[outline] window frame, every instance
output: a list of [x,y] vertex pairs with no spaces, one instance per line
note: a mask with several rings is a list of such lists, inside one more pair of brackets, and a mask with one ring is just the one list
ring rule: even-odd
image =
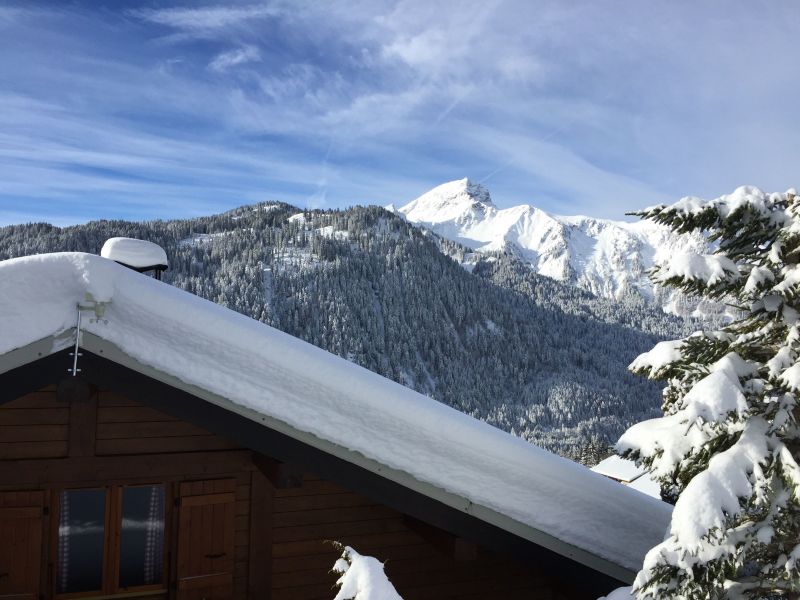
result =
[[[91,485],[62,485],[52,488],[51,535],[49,570],[49,586],[52,598],[56,600],[76,600],[84,598],[105,598],[168,595],[170,588],[170,546],[172,539],[172,524],[173,486],[163,481],[113,484],[103,486]],[[104,537],[104,551],[102,573],[102,585],[100,590],[61,593],[57,592],[58,550],[58,535],[60,523],[60,496],[62,492],[74,490],[103,490],[105,494]],[[124,587],[119,586],[120,553],[122,524],[122,505],[125,488],[147,487],[160,486],[164,488],[164,541],[162,573],[162,583],[147,585]]]

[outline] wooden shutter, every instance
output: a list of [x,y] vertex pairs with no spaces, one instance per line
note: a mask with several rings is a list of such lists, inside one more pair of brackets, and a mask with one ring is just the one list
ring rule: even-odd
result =
[[179,490],[178,542],[177,561],[177,580],[178,600],[230,600],[233,593],[234,545],[235,479],[181,483]]
[[0,493],[0,597],[4,600],[38,600],[40,589],[44,508],[44,493],[40,491]]

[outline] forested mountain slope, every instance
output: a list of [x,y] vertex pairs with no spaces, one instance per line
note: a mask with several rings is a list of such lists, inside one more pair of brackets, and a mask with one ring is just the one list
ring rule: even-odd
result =
[[470,249],[416,228],[399,217],[377,207],[305,212],[281,203],[243,207],[221,215],[184,220],[143,222],[101,221],[65,228],[36,224],[0,228],[0,259],[52,251],[83,251],[98,253],[104,241],[111,236],[128,236],[151,240],[165,247],[171,263],[165,281],[274,326],[535,443],[568,456],[586,458],[587,448],[603,447],[634,422],[659,414],[659,387],[627,372],[626,365],[662,337],[680,334],[684,323],[649,307],[636,298],[615,303],[535,274],[516,258],[501,253],[469,258],[469,269],[462,268]]

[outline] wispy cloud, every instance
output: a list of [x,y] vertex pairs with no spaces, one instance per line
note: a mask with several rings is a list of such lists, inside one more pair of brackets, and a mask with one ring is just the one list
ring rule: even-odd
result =
[[261,61],[261,54],[257,47],[249,45],[236,49],[220,53],[208,64],[210,70],[218,72],[224,72],[232,67],[246,63]]
[[562,214],[578,213],[610,218],[622,219],[625,212],[640,208],[643,202],[667,202],[673,197],[636,178],[602,168],[561,144],[511,132],[500,132],[478,126],[463,131],[468,132],[465,143],[482,145],[502,162],[504,167],[522,178],[531,178],[538,182],[528,201],[533,203],[546,198],[551,209]]
[[185,7],[136,9],[129,12],[134,16],[152,23],[199,34],[205,34],[267,17],[278,15],[280,11],[267,5],[253,5],[251,6],[237,7],[219,6],[184,8]]

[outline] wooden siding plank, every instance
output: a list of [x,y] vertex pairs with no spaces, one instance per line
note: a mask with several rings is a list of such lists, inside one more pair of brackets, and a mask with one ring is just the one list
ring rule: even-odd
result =
[[[281,573],[310,570],[317,571],[326,571],[331,568],[334,561],[338,558],[339,552],[329,544],[320,543],[315,554],[308,554],[299,556],[279,557],[273,557],[273,573]],[[381,560],[399,560],[411,558],[418,558],[422,560],[438,557],[438,553],[427,544],[414,544],[416,545],[386,547],[381,549]]]
[[72,458],[67,461],[60,459],[40,459],[0,461],[0,487],[14,487],[37,486],[44,482],[55,484],[65,483],[87,485],[98,485],[128,483],[135,481],[151,481],[163,478],[177,480],[207,476],[228,476],[232,473],[252,469],[249,451],[235,450],[233,451],[205,452],[194,453],[189,456],[178,454],[154,454],[135,457],[125,456],[85,457]]
[[143,406],[108,407],[102,406],[98,408],[98,423],[135,423],[151,421],[165,422],[168,421],[177,421],[177,419],[173,418],[166,414],[150,407]]
[[329,598],[335,595],[333,586],[334,578],[331,583],[317,584],[309,586],[273,589],[272,600],[320,600]]
[[343,494],[331,494],[312,496],[282,497],[275,497],[274,506],[276,513],[284,513],[319,509],[334,508],[347,508],[357,506],[375,505],[374,501],[354,493],[347,493]]
[[0,519],[8,520],[21,519],[28,519],[40,517],[42,516],[42,508],[39,506],[31,506],[25,507],[19,506],[21,507],[4,507],[0,508]]
[[27,394],[3,405],[4,408],[14,409],[17,408],[23,409],[50,408],[63,408],[66,406],[57,399],[55,392],[49,392],[41,391]]
[[0,425],[64,425],[68,424],[69,416],[69,409],[61,403],[59,408],[36,409],[32,408],[8,408],[4,407],[0,408]]
[[[419,544],[420,537],[411,532],[397,532],[381,534],[369,534],[348,536],[346,540],[338,540],[344,543],[357,548],[367,554],[369,550],[395,545],[408,545]],[[323,544],[323,540],[304,541],[275,543],[273,549],[274,556],[279,557],[318,553]]]
[[345,508],[331,508],[280,513],[276,511],[274,522],[276,527],[286,527],[336,522],[390,518],[399,514],[390,508],[383,505],[371,505]]
[[400,532],[409,530],[404,524],[402,518],[398,517],[393,519],[382,519],[351,521],[344,521],[329,523],[290,527],[275,528],[273,536],[276,543],[317,539],[338,539],[351,535]]
[[143,406],[142,403],[123,395],[106,390],[100,390],[98,393],[98,398],[99,406],[105,407],[122,406],[124,407],[129,406]]
[[10,426],[0,426],[0,439],[4,442],[25,442],[48,441],[66,441],[68,438],[68,425],[39,425],[35,426],[21,425],[12,425]]
[[215,436],[190,436],[186,437],[114,439],[97,440],[96,445],[96,453],[101,456],[106,455],[142,455],[156,453],[176,453],[236,449],[238,446],[222,438]]
[[226,493],[208,493],[200,495],[195,493],[182,497],[180,503],[181,507],[205,506],[215,504],[233,503],[235,498],[233,493],[228,492]]
[[323,480],[308,480],[305,475],[302,486],[294,488],[288,488],[276,490],[275,496],[283,498],[288,497],[329,494],[337,494],[351,492],[348,489],[330,482]]
[[20,459],[51,458],[67,457],[68,447],[68,441],[62,441],[19,442],[0,442],[0,461]]
[[145,421],[143,422],[125,422],[99,423],[97,429],[97,439],[104,440],[127,438],[183,437],[194,436],[213,436],[213,434],[203,429],[182,421]]

